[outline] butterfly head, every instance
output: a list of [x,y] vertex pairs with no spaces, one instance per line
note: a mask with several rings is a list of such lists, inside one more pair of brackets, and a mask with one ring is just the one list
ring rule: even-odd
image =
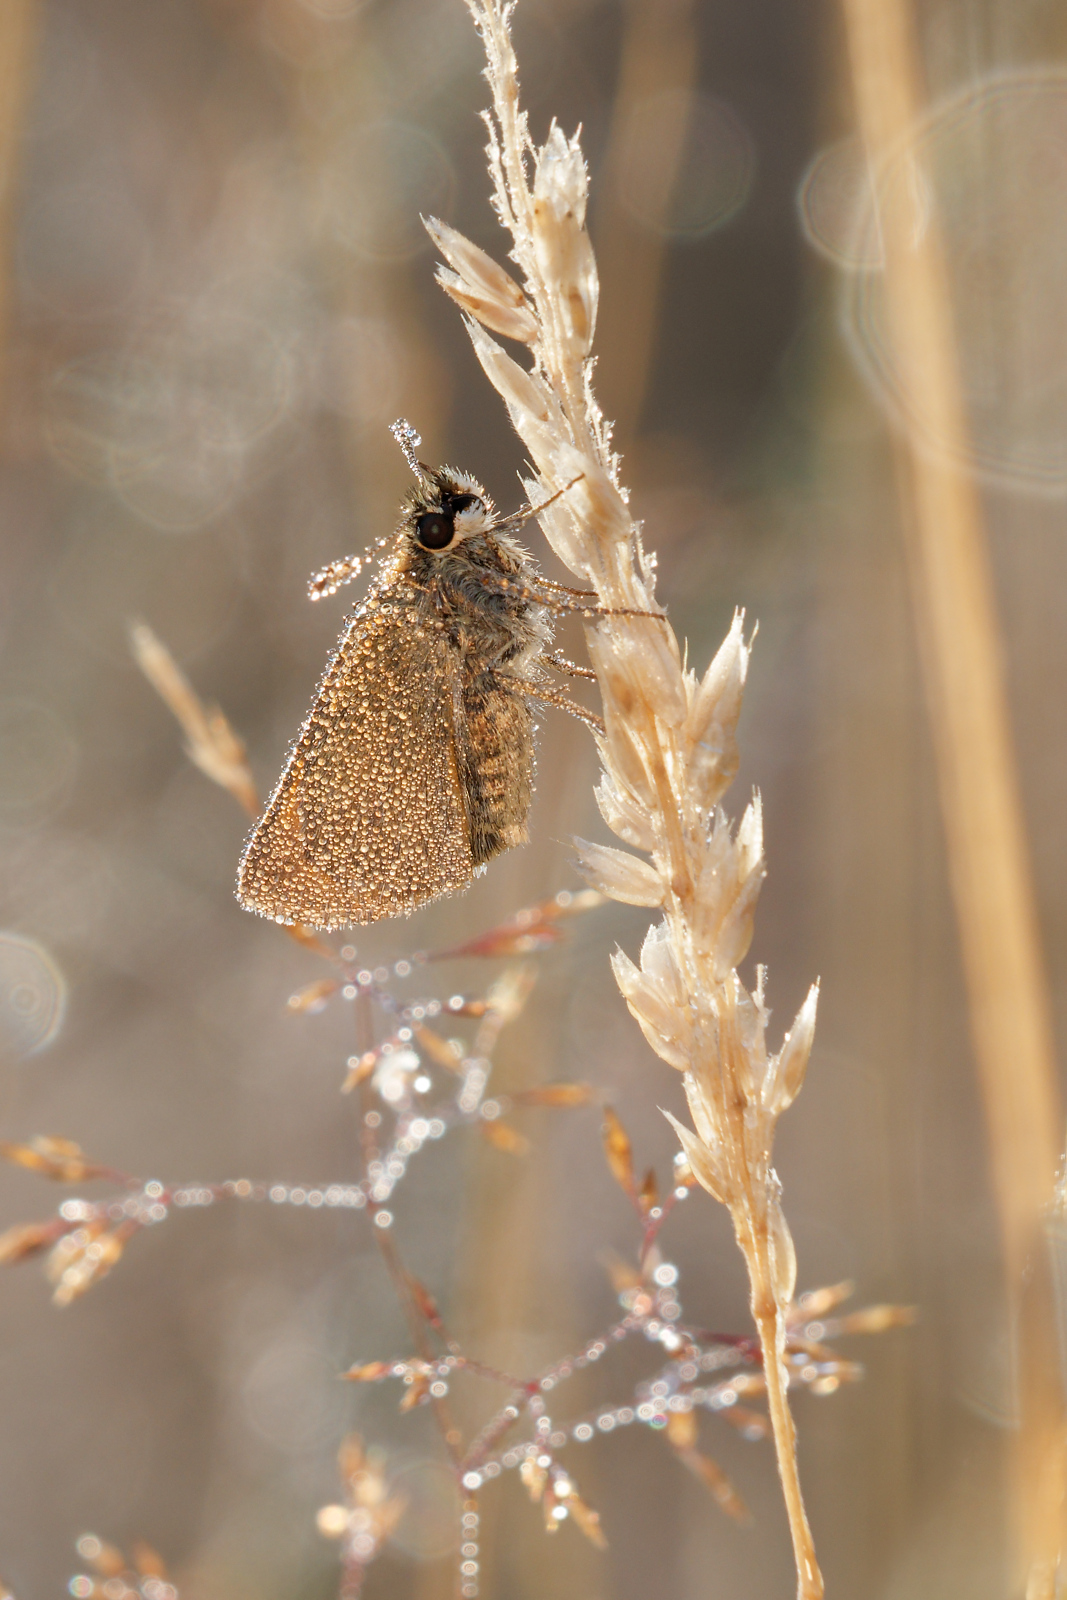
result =
[[479,483],[468,474],[446,467],[434,470],[425,469],[404,500],[401,534],[411,553],[458,553],[469,539],[484,544],[484,536],[493,528],[495,517],[493,503]]
[[480,483],[471,475],[450,467],[431,468],[416,457],[414,447],[422,441],[411,425],[402,418],[391,427],[417,480],[403,501],[397,551],[399,570],[418,570],[428,579],[437,565],[444,564],[456,574],[458,566],[501,569],[509,574],[523,568],[529,561],[528,553],[511,536],[527,515],[498,518],[492,501]]

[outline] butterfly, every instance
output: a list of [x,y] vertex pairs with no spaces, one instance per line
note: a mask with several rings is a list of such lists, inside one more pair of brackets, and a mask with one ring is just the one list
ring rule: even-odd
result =
[[[588,616],[605,613],[592,595],[544,580],[513,532],[532,512],[497,519],[491,499],[474,477],[449,467],[430,469],[413,455],[420,440],[407,422],[393,425],[416,477],[364,600],[349,618],[274,793],[245,847],[236,889],[241,905],[276,921],[330,929],[403,915],[443,895],[463,890],[495,855],[526,841],[533,790],[534,740],[533,700],[556,704],[599,726],[599,719],[557,692],[546,678],[546,660],[584,677],[595,675],[547,654],[554,612],[576,610]],[[311,581],[312,597],[329,594],[359,572],[362,562],[353,557],[334,563]]]

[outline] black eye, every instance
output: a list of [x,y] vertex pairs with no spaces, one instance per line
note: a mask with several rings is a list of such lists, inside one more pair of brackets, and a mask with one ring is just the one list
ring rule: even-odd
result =
[[445,549],[453,540],[455,529],[452,515],[444,512],[431,511],[422,514],[415,520],[416,536],[423,547],[434,550]]

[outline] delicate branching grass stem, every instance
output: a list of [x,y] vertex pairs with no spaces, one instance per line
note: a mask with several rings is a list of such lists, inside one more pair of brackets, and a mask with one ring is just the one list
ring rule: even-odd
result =
[[[675,1123],[693,1172],[707,1190],[728,1207],[749,1274],[752,1309],[761,1340],[771,1418],[795,1553],[800,1600],[818,1600],[823,1588],[799,1486],[785,1359],[786,1320],[795,1285],[795,1257],[771,1160],[775,1123],[801,1087],[814,1031],[816,992],[814,987],[776,1057],[766,1053],[762,971],[751,994],[736,973],[751,943],[755,905],[764,874],[760,804],[755,798],[734,833],[718,805],[737,768],[736,726],[749,654],[739,617],[702,680],[682,665],[678,642],[665,619],[620,614],[588,627],[588,643],[603,699],[602,780],[596,796],[607,824],[642,855],[578,841],[582,870],[596,888],[617,900],[661,909],[663,919],[647,933],[638,966],[620,951],[613,961],[619,987],[652,1048],[682,1075],[696,1131]],[[467,0],[485,47],[494,111],[487,119],[494,204],[509,235],[522,284],[456,231],[432,220],[428,225],[447,263],[440,282],[465,311],[477,358],[503,398],[539,476],[526,487],[536,505],[565,490],[540,520],[553,549],[572,571],[594,585],[604,606],[645,614],[654,608],[653,571],[628,510],[606,428],[592,392],[590,355],[598,301],[597,269],[585,223],[587,174],[579,145],[554,125],[543,148],[534,148],[521,110],[506,0]],[[530,347],[534,365],[521,367],[486,332],[487,327]]]
[[908,392],[920,394],[935,445],[901,433],[898,448],[909,565],[936,755],[949,868],[969,1002],[971,1035],[984,1104],[1016,1347],[1021,1424],[1015,1473],[1017,1581],[1031,1600],[1051,1600],[1061,1537],[1064,1411],[1040,1218],[1052,1197],[1063,1122],[1056,1086],[1051,1022],[1005,687],[993,585],[977,486],[966,469],[967,433],[954,342],[953,303],[935,215],[917,226],[914,184],[894,179],[922,111],[918,57],[909,0],[843,0],[858,123],[877,172],[888,320],[895,358]]

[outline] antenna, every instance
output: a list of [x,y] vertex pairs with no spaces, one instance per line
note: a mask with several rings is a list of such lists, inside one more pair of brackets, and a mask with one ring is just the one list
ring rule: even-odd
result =
[[415,450],[422,442],[421,436],[407,419],[399,418],[390,426],[390,430],[399,445],[412,472],[421,477],[426,476],[427,468],[416,458]]

